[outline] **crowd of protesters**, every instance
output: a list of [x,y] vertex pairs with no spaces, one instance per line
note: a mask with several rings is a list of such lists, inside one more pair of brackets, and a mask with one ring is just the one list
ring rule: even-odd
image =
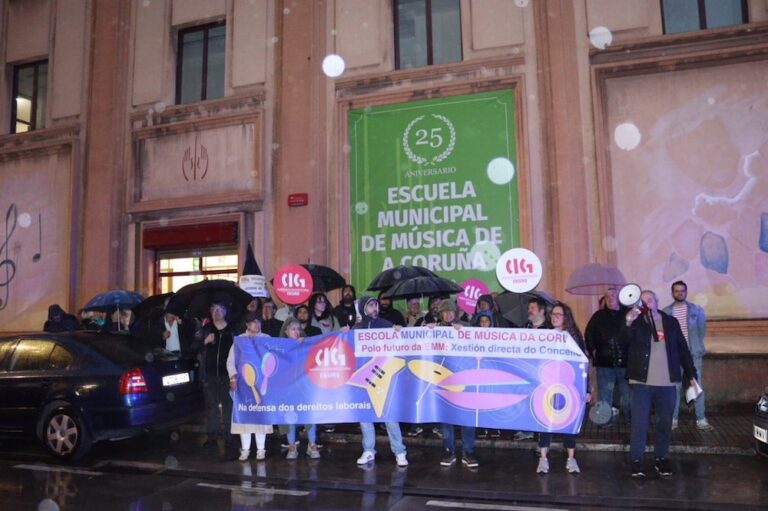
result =
[[[663,476],[671,475],[668,453],[670,432],[677,422],[676,407],[681,382],[693,382],[699,377],[688,347],[688,323],[683,315],[691,310],[703,319],[703,312],[685,301],[685,294],[679,291],[686,283],[676,282],[673,286],[674,303],[667,308],[670,314],[658,310],[658,299],[652,291],[642,292],[642,307],[627,308],[618,303],[616,289],[608,288],[601,300],[601,307],[591,318],[583,336],[567,303],[534,298],[527,304],[527,322],[516,325],[503,316],[493,294],[480,296],[472,315],[460,310],[448,296],[429,296],[427,311],[421,312],[421,296],[407,297],[405,312],[398,311],[388,297],[357,296],[354,286],[345,285],[335,308],[325,293],[314,293],[307,303],[279,309],[270,299],[254,299],[240,323],[231,322],[231,304],[227,295],[214,296],[207,318],[186,318],[184,311],[166,307],[137,322],[129,309],[106,314],[80,311],[80,319],[51,304],[44,331],[55,332],[82,329],[134,334],[181,356],[198,358],[204,391],[208,437],[202,446],[213,447],[221,436],[228,447],[234,447],[233,435],[240,435],[239,461],[250,459],[252,434],[256,440],[256,460],[266,459],[266,435],[274,431],[273,425],[236,424],[231,421],[234,390],[241,378],[247,385],[249,376],[237,373],[235,343],[260,343],[264,337],[279,337],[302,342],[304,338],[341,330],[368,328],[452,327],[533,328],[555,329],[568,332],[596,368],[599,401],[610,410],[613,421],[618,416],[631,423],[632,476],[644,477],[642,461],[651,409],[656,409],[656,471]],[[475,436],[499,437],[502,431],[461,426],[462,449],[460,463],[471,469],[480,465],[474,453]],[[454,424],[439,424],[432,431],[442,438],[444,454],[439,465],[449,467],[457,462]],[[397,466],[409,465],[399,422],[384,423]],[[375,424],[361,423],[363,453],[356,461],[360,466],[375,461]],[[541,433],[537,435],[540,454],[536,471],[541,474],[549,473],[548,454],[553,434]],[[576,435],[562,435],[567,455],[566,470],[572,474],[581,471],[575,457]],[[287,435],[287,460],[295,460],[299,457],[297,424],[279,428]],[[305,452],[310,459],[320,459],[316,425],[305,425],[308,442]],[[697,410],[697,426],[704,431],[712,430],[703,414],[703,402]],[[517,431],[514,440],[534,439],[533,433]],[[423,431],[422,425],[413,424],[407,434],[414,437]],[[585,402],[590,403],[593,392],[588,379]],[[614,389],[618,389],[616,402],[614,406]],[[681,303],[689,309],[678,310]],[[683,330],[680,321],[687,323]]]

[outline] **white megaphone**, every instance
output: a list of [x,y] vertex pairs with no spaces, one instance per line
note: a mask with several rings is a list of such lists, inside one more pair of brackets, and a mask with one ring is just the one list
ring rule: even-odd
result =
[[640,296],[642,291],[639,285],[633,283],[629,283],[622,287],[619,292],[618,297],[620,303],[625,307],[632,308],[639,304],[640,300]]

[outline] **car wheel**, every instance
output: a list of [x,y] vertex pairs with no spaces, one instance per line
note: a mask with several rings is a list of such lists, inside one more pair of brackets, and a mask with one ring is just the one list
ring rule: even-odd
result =
[[51,411],[47,416],[43,424],[43,442],[50,453],[56,458],[74,460],[83,456],[90,448],[90,438],[80,415],[71,408],[65,407]]

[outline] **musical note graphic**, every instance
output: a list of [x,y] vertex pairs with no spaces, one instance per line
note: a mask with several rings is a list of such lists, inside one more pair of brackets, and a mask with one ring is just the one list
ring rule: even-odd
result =
[[42,256],[42,230],[41,219],[41,215],[39,212],[38,216],[39,234],[39,248],[38,252],[33,255],[32,259],[33,263],[35,263],[39,262]]
[[9,247],[10,239],[16,229],[18,213],[15,203],[12,203],[7,211],[5,221],[5,237],[2,241],[2,245],[0,245],[0,258],[5,253],[4,257],[0,262],[0,311],[4,309],[8,304],[10,296],[10,284],[16,274],[16,265],[9,255]]

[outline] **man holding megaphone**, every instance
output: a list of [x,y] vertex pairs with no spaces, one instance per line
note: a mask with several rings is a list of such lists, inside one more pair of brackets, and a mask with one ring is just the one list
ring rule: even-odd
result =
[[677,383],[685,382],[685,386],[696,384],[697,373],[689,350],[678,321],[673,317],[658,310],[658,298],[653,291],[643,290],[640,295],[640,301],[626,314],[625,325],[620,334],[620,342],[627,344],[627,378],[632,388],[630,449],[633,477],[645,477],[643,461],[651,412],[655,408],[656,420],[655,444],[654,448],[656,473],[665,477],[673,474],[668,458]]

